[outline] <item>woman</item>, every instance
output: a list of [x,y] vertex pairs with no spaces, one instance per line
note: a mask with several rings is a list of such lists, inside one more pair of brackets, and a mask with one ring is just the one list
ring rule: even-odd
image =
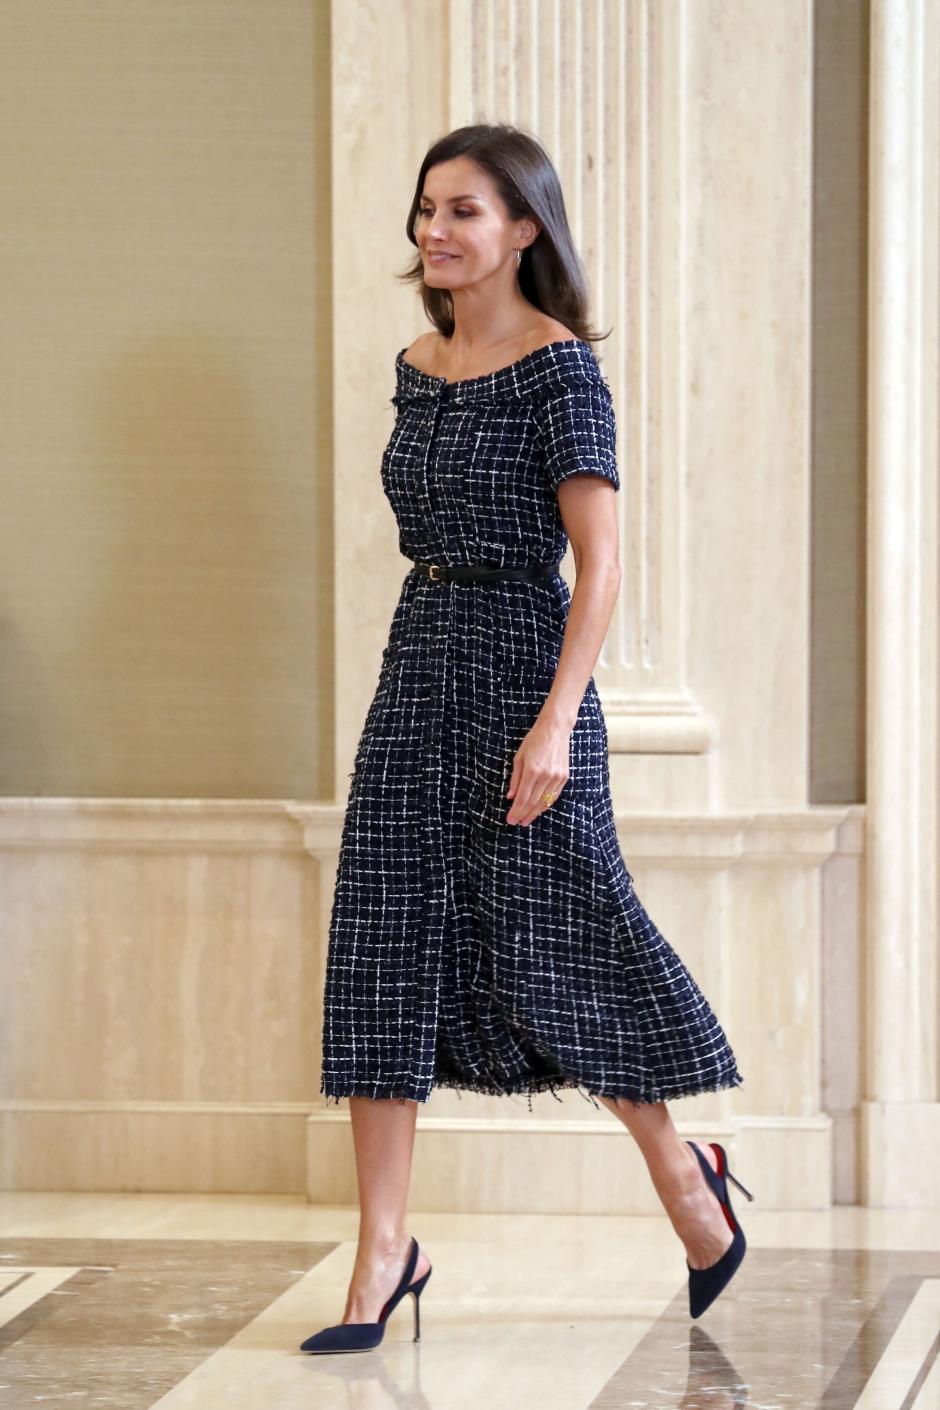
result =
[[[743,1082],[724,1033],[691,975],[645,913],[619,850],[611,806],[606,729],[592,674],[619,590],[615,425],[610,391],[590,347],[585,276],[572,242],[557,172],[533,137],[503,125],[463,127],[433,144],[422,163],[406,230],[419,252],[410,270],[434,327],[396,355],[395,425],[382,459],[382,484],[399,524],[401,552],[414,564],[404,580],[352,774],[333,903],[325,987],[322,1091],[328,1101],[349,1097],[360,1199],[359,1243],[343,1321],[308,1338],[305,1351],[364,1350],[380,1342],[390,1311],[410,1291],[417,1300],[431,1272],[429,1258],[406,1233],[406,1205],[417,1107],[435,1085],[509,1095],[571,1087],[603,1101],[639,1143],[658,1194],[688,1254],[691,1315],[699,1315],[737,1269],[745,1247],[728,1202],[723,1149],[680,1140],[664,1101]],[[557,568],[569,540],[578,573],[572,595]]]

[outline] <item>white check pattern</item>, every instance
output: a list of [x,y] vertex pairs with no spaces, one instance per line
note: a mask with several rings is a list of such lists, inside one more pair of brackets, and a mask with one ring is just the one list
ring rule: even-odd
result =
[[[593,677],[584,695],[570,743],[570,780],[553,804],[527,827],[506,823],[513,757],[534,721],[553,680],[571,598],[559,574],[535,581],[453,582],[431,581],[412,570],[404,578],[351,775],[331,916],[325,988],[321,1093],[336,1103],[349,1094],[426,1102],[434,1086],[527,1097],[539,1091],[575,1088],[591,1103],[598,1094],[655,1102],[742,1084],[727,1037],[690,972],[649,918],[620,852],[610,796],[607,731]],[[483,563],[508,566],[561,560],[568,544],[554,491],[564,478],[581,472],[603,477],[619,490],[613,399],[591,347],[578,339],[552,343],[493,373],[448,384],[396,356],[396,417],[380,467],[383,487],[397,519],[401,552],[409,559],[448,565]]]

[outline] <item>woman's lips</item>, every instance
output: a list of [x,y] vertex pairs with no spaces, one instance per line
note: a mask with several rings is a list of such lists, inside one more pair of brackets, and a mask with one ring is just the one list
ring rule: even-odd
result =
[[446,253],[430,252],[428,257],[430,262],[435,263],[442,263],[449,259],[459,258],[459,256],[453,255]]

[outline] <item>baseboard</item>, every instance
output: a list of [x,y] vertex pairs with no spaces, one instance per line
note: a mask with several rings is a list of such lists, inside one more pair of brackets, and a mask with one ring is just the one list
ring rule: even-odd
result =
[[306,1127],[311,1103],[264,1103],[45,1101],[9,1100],[0,1103],[0,1187],[7,1190],[112,1191],[303,1194],[306,1188]]
[[[418,1115],[408,1205],[423,1212],[504,1213],[660,1214],[663,1208],[650,1181],[646,1164],[632,1135],[613,1118],[575,1119],[430,1117]],[[832,1206],[832,1123],[827,1115],[805,1118],[732,1117],[725,1121],[674,1123],[682,1138],[719,1141],[725,1148],[733,1171],[754,1196],[754,1209],[826,1209]],[[308,1198],[316,1204],[356,1204],[357,1189],[351,1128],[347,1108],[333,1107],[312,1113],[308,1119]],[[745,1196],[735,1190],[733,1204],[750,1205]]]

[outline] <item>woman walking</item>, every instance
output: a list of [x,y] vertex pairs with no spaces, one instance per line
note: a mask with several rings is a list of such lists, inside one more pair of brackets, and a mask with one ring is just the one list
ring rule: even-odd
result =
[[[390,1311],[411,1291],[419,1336],[418,1301],[432,1265],[407,1232],[406,1208],[417,1107],[436,1085],[493,1094],[526,1094],[569,1087],[604,1103],[634,1136],[688,1259],[691,1314],[697,1317],[733,1275],[744,1254],[744,1236],[730,1209],[724,1148],[680,1140],[665,1102],[742,1083],[728,1039],[691,974],[646,914],[620,852],[610,797],[607,731],[592,675],[619,591],[616,435],[611,393],[590,344],[585,277],[572,241],[557,172],[538,141],[514,127],[462,127],[433,144],[422,163],[406,230],[418,252],[410,271],[434,328],[396,356],[395,422],[382,458],[381,477],[411,568],[404,580],[354,763],[341,843],[327,954],[321,1091],[329,1102],[349,1098],[360,1201],[359,1242],[343,1321],[306,1339],[304,1351],[365,1350],[381,1341]],[[570,541],[577,571],[573,594],[557,569]]]

